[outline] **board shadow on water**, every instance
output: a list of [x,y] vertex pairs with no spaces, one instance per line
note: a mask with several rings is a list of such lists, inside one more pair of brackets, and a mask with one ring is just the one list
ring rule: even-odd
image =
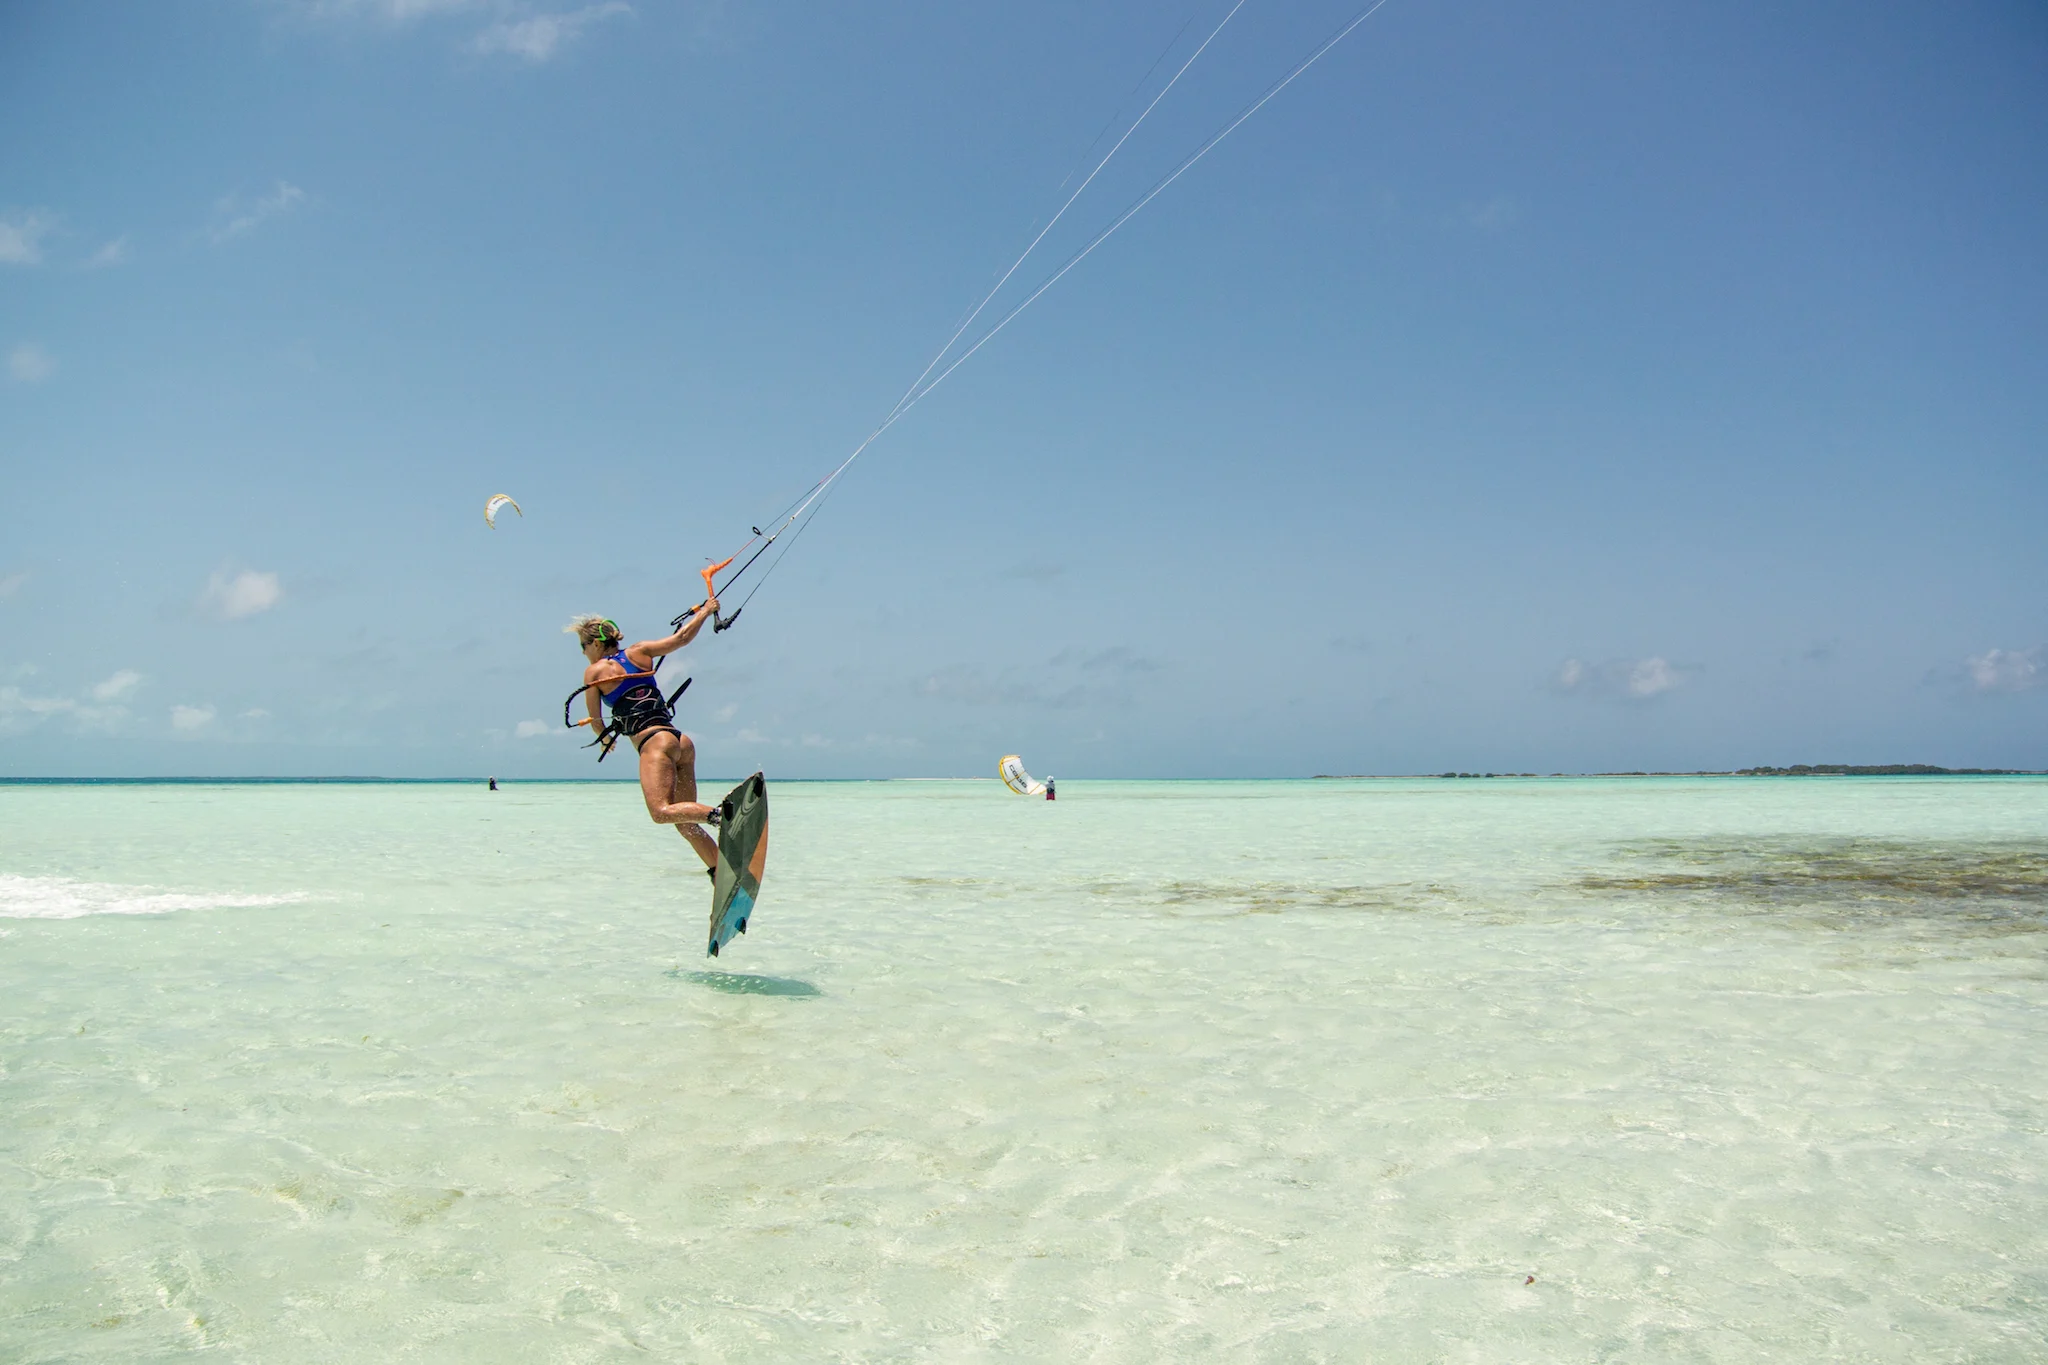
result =
[[715,971],[686,971],[678,968],[666,973],[671,977],[729,994],[742,995],[761,995],[800,998],[818,997],[822,993],[813,984],[799,979]]

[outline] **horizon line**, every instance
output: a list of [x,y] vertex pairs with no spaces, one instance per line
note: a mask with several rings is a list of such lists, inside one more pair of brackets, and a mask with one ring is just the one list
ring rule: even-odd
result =
[[[1527,772],[1330,773],[1250,777],[1120,777],[1068,778],[1069,782],[1210,782],[1528,780],[1609,778],[1732,777],[2045,777],[2048,770],[1977,768],[1944,769],[1935,765],[1793,765],[1781,768],[1700,770],[1613,770],[1539,773]],[[127,785],[483,785],[494,780],[503,785],[637,785],[637,777],[495,777],[491,775],[416,777],[347,774],[210,776],[202,775],[113,776],[0,776],[0,786]],[[782,783],[979,782],[1000,784],[998,777],[975,775],[933,776],[784,777],[773,780]],[[1921,771],[1828,771],[1849,767],[1898,769],[1919,766]],[[727,779],[699,778],[714,785]]]

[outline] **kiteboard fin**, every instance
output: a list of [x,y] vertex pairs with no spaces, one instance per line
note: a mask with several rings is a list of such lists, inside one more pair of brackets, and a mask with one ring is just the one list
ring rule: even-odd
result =
[[735,787],[716,807],[714,825],[718,832],[718,860],[713,872],[713,897],[710,917],[708,955],[716,957],[736,934],[744,933],[759,893],[767,853],[768,808],[764,776],[759,771]]

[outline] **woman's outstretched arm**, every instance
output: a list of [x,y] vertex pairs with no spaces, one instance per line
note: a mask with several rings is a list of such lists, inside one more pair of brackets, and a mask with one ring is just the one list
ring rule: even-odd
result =
[[679,630],[662,639],[638,642],[628,653],[645,654],[650,658],[668,655],[682,648],[694,639],[706,621],[715,616],[719,601],[715,596],[709,598],[694,611]]

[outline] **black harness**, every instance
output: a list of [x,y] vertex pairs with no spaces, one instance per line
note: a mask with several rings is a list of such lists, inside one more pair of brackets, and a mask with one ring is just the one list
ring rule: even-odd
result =
[[[585,748],[600,747],[599,762],[609,755],[619,735],[631,736],[653,727],[673,728],[673,709],[676,701],[694,679],[687,677],[665,698],[654,680],[663,660],[657,657],[641,682],[624,693],[611,706],[611,718]],[[571,719],[571,707],[593,687],[601,687],[602,683],[586,683],[575,690],[565,699],[563,710],[565,728],[573,729],[584,723]]]

